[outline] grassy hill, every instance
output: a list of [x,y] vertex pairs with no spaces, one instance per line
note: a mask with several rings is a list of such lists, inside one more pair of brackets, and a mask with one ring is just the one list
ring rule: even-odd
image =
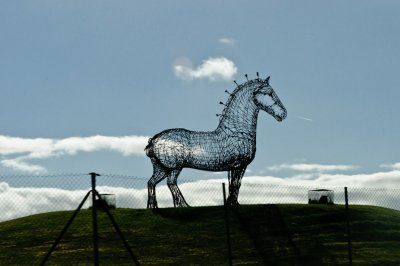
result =
[[[244,205],[230,212],[231,237],[234,265],[348,265],[345,219],[345,210],[343,206],[309,205]],[[146,210],[118,209],[112,211],[138,260],[144,265],[227,265],[227,248],[223,207],[202,207],[198,208]],[[400,265],[400,212],[383,208],[367,206],[351,206],[351,223],[353,247],[353,265]],[[72,213],[67,211],[41,214],[0,223],[0,265],[39,265]],[[82,210],[49,260],[48,265],[92,265],[92,247],[91,214],[90,210]],[[105,265],[128,265],[132,263],[118,236],[104,213],[99,211],[100,253],[100,264]]]

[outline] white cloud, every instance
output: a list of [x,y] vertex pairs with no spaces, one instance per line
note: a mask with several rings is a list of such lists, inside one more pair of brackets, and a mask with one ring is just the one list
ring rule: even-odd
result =
[[47,153],[47,149],[53,144],[54,140],[50,139],[38,138],[33,139],[27,138],[22,138],[6,136],[0,135],[0,154],[3,155],[25,153],[34,151],[38,155],[43,152]]
[[[335,203],[344,204],[344,186],[349,187],[350,204],[366,204],[386,207],[400,210],[400,189],[393,188],[400,188],[400,170],[366,174],[325,174],[321,173],[314,176],[314,180],[304,176],[297,176],[285,179],[272,176],[244,176],[239,195],[239,203],[244,204],[300,203],[307,203],[307,193],[309,189],[318,188],[325,188],[334,190],[335,196]],[[61,210],[75,210],[89,189],[73,190],[68,190],[56,188],[34,188],[30,187],[20,188],[13,188],[4,182],[0,182],[0,221],[8,220],[33,214]],[[227,178],[217,178],[217,179],[186,182],[180,179],[179,187],[189,205],[194,206],[214,206],[223,204],[222,187],[223,182],[228,186]],[[116,195],[117,207],[122,208],[146,208],[147,198],[146,179],[132,179],[127,179],[127,185],[136,186],[131,188],[106,186],[98,186],[97,190],[101,193],[111,193]],[[173,207],[172,197],[167,186],[162,182],[156,187],[159,207]],[[88,201],[84,208],[88,207],[90,202]]]
[[144,149],[148,142],[148,137],[142,136],[128,136],[114,137],[97,135],[88,137],[73,137],[62,139],[28,138],[22,138],[6,136],[0,136],[0,155],[7,157],[0,162],[3,166],[24,172],[33,173],[43,173],[47,170],[42,166],[29,163],[30,159],[44,159],[56,156],[73,155],[79,152],[93,152],[103,150],[115,151],[120,153],[125,156],[134,155],[144,155]]
[[50,188],[12,188],[6,183],[2,182],[0,185],[0,221],[3,221],[25,216],[34,214],[48,212],[58,210],[71,210],[76,209],[79,203],[84,198],[85,191],[72,191]]
[[194,70],[189,64],[184,64],[176,63],[173,67],[174,72],[177,77],[183,80],[206,79],[213,81],[223,81],[232,80],[234,76],[237,72],[237,68],[233,62],[226,58],[222,57],[213,58],[211,57],[204,61]]
[[126,156],[131,155],[144,155],[144,147],[147,145],[149,137],[139,136],[124,136],[120,137],[100,136],[93,136],[89,137],[73,137],[59,140],[55,141],[54,146],[54,152],[64,152],[70,154],[75,154],[82,151],[89,152],[97,151],[102,150],[111,150],[119,152]]
[[235,46],[236,40],[232,38],[228,38],[224,37],[226,38],[221,38],[218,40],[219,42],[220,43],[233,46],[234,44]]
[[332,165],[312,164],[308,164],[302,163],[304,164],[284,164],[268,167],[268,169],[274,171],[287,170],[291,170],[307,172],[312,171],[318,172],[337,171],[344,171],[353,170],[358,168],[357,166],[349,165]]
[[[54,211],[67,210],[75,210],[81,202],[86,194],[91,189],[70,190],[55,188],[36,188],[30,187],[18,188],[10,187],[6,182],[0,182],[0,222],[30,215]],[[217,181],[208,180],[204,181],[180,184],[180,188],[185,191],[186,198],[192,206],[200,206],[221,205],[223,201],[221,194],[221,182]],[[116,203],[118,208],[146,208],[147,204],[147,188],[140,189],[119,187],[103,186],[99,186],[95,189],[101,194],[116,194]],[[165,184],[157,186],[157,199],[159,207],[173,207],[172,197],[168,188]],[[91,204],[90,196],[82,208],[88,208]],[[142,182],[141,188],[148,180],[138,180],[138,182]]]
[[[353,187],[384,188],[400,188],[400,170],[393,170],[393,171],[358,174],[338,174],[316,173],[312,176],[306,175],[297,175],[287,178],[276,178],[280,181],[279,185],[311,186],[320,187],[318,186],[337,187],[342,187],[346,186]],[[259,179],[264,177],[256,176],[254,177]]]
[[28,163],[23,160],[23,157],[19,157],[15,159],[10,159],[2,160],[1,163],[4,166],[20,172],[26,172],[35,174],[46,173],[46,168],[43,167],[39,165],[36,165]]
[[395,170],[400,170],[400,162],[392,164],[381,164],[380,167],[385,168],[387,168]]
[[400,188],[400,170],[394,170],[392,171],[384,172],[380,172],[365,174],[355,174],[351,175],[341,174],[321,174],[318,178],[313,181],[321,183],[331,186],[345,186],[364,187],[377,188],[375,187],[386,188]]

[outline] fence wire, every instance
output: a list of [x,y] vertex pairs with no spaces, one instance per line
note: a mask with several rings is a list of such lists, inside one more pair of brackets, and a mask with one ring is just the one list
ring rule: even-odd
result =
[[[302,258],[307,257],[308,252],[312,255],[315,249],[321,251],[318,245],[323,245],[325,250],[337,250],[334,258],[327,253],[322,256],[328,260],[317,265],[348,265],[349,246],[346,241],[352,242],[353,254],[355,261],[366,256],[371,252],[379,251],[378,241],[383,241],[391,246],[400,248],[400,234],[396,231],[400,226],[395,218],[390,224],[392,231],[388,232],[381,228],[382,221],[360,221],[357,215],[368,208],[364,205],[400,210],[400,189],[392,188],[370,188],[348,187],[348,202],[352,211],[350,217],[350,227],[346,227],[345,196],[345,187],[285,186],[244,178],[239,192],[239,204],[252,207],[236,210],[231,208],[230,219],[234,233],[230,236],[232,240],[233,258],[238,257],[246,258],[248,250],[242,248],[244,244],[252,248],[254,244],[263,245],[262,250],[280,255],[275,258],[288,258],[297,256],[299,246],[303,248]],[[0,222],[8,221],[18,218],[43,213],[75,210],[85,196],[91,189],[90,174],[76,173],[39,176],[0,176]],[[111,198],[116,208],[143,209],[147,207],[147,178],[132,176],[101,173],[96,182],[96,190],[101,194]],[[190,236],[185,232],[170,231],[168,225],[169,220],[165,220],[166,225],[160,228],[158,224],[148,224],[148,228],[123,228],[136,237],[132,240],[135,250],[140,250],[142,262],[154,263],[144,255],[148,247],[161,251],[174,237],[185,242],[179,247],[187,253],[192,252]],[[206,180],[179,180],[179,187],[190,206],[222,206],[224,202],[221,183],[225,182],[228,189],[227,179],[210,179]],[[91,220],[84,220],[91,216],[82,216],[66,235],[69,240],[60,249],[74,249],[77,255],[71,256],[69,252],[63,253],[59,251],[58,256],[67,256],[65,260],[72,264],[82,263],[81,259],[91,250],[84,240],[91,237]],[[312,214],[321,221],[329,220],[331,228],[322,223],[308,224],[307,219],[297,218],[304,214],[298,214],[293,205],[314,203],[332,204],[335,214],[329,214],[330,208],[322,208]],[[220,265],[226,263],[226,253],[220,252],[219,247],[224,249],[225,242],[224,225],[219,223],[218,228],[208,226],[202,235],[206,238],[213,235],[214,250],[221,258],[215,265]],[[161,182],[156,189],[157,200],[160,210],[159,215],[170,215],[162,212],[164,208],[173,207],[172,197],[166,182]],[[121,245],[118,238],[107,232],[111,230],[104,213],[100,213],[100,234],[107,235],[107,239],[100,237],[100,241]],[[259,212],[250,214],[257,216],[254,220],[265,222],[267,231],[259,233],[246,217],[255,205],[263,205]],[[245,259],[256,265],[279,263],[263,256]],[[298,228],[298,232],[289,238],[285,223]],[[126,212],[116,212],[117,220],[124,221],[131,220]],[[194,212],[190,211],[178,214],[180,219],[192,219]],[[210,252],[210,247],[197,247],[197,252]],[[281,204],[286,216],[282,218],[276,204]],[[121,264],[128,260],[121,246]],[[89,200],[84,203],[83,209],[90,209],[93,203]],[[243,239],[250,236],[254,242],[243,243]],[[3,246],[10,242],[15,244],[15,240],[3,240]],[[67,220],[71,213],[59,213]],[[366,238],[364,229],[370,232],[376,232]],[[173,255],[180,256],[176,250],[176,254],[161,254],[160,257]],[[83,232],[77,237],[73,230]],[[101,257],[107,259],[107,252],[103,252]],[[297,247],[291,248],[293,241],[297,242]],[[26,265],[32,264],[28,255]],[[312,238],[308,240],[310,232],[314,232]],[[281,250],[277,253],[276,248],[282,246]],[[218,213],[215,208],[208,211]],[[281,235],[286,235],[287,239],[281,239]],[[134,217],[143,220],[147,217]],[[390,252],[395,257],[396,251]],[[370,211],[380,211],[375,208]],[[351,228],[353,235],[349,234]]]
[[[90,175],[81,173],[75,174],[64,174],[37,176],[0,176],[0,221],[5,221],[34,214],[65,210],[74,210],[90,188]],[[318,187],[286,186],[257,182],[244,178],[239,195],[239,204],[307,204],[309,200],[309,191]],[[102,194],[115,194],[116,208],[129,208],[136,209],[147,208],[147,184],[148,178],[125,175],[103,174],[97,178],[97,190]],[[194,180],[179,180],[179,187],[190,206],[218,206],[223,205],[221,183],[228,181],[222,179]],[[400,210],[400,189],[390,188],[366,188],[348,187],[349,205],[371,205]],[[173,207],[172,196],[165,182],[161,182],[156,189],[158,203],[160,208]],[[345,204],[344,187],[323,187],[332,191],[334,204]],[[84,208],[89,208],[91,203],[84,204]]]

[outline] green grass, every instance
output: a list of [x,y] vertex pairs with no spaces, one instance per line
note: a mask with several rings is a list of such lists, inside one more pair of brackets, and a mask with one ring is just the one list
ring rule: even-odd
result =
[[[345,211],[344,206],[310,205],[244,205],[231,211],[229,216],[234,265],[348,265]],[[138,260],[144,265],[227,265],[227,248],[223,207],[202,207],[198,208],[146,210],[116,209],[112,212]],[[353,265],[400,265],[400,212],[383,208],[368,206],[351,206],[350,210],[353,256]],[[67,211],[41,214],[0,223],[0,265],[39,265],[72,213]],[[48,261],[48,265],[93,265],[91,218],[91,210],[81,210],[74,222]],[[105,265],[133,265],[123,245],[104,212],[99,212],[99,228],[100,264]]]

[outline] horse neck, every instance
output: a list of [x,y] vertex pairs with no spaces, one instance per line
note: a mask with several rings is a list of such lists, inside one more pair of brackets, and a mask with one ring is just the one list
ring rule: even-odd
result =
[[250,138],[255,139],[256,133],[257,119],[260,108],[256,106],[253,99],[251,90],[240,90],[235,93],[231,95],[223,114],[219,125],[217,129],[227,133],[228,134],[239,134],[241,135],[246,134]]

